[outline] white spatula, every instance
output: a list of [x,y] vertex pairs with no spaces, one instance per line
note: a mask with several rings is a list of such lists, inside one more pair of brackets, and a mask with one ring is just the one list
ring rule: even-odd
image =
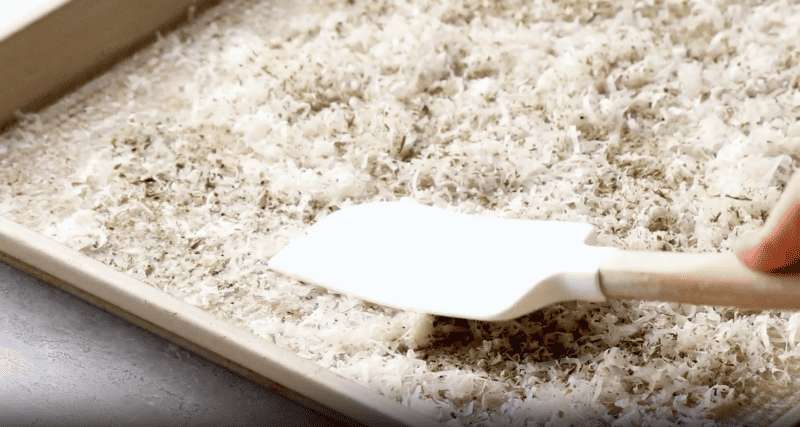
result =
[[695,254],[622,250],[589,245],[595,239],[592,225],[578,223],[488,218],[457,213],[407,202],[382,202],[348,207],[331,214],[309,228],[306,235],[293,241],[269,261],[269,268],[299,280],[378,304],[417,312],[480,320],[506,320],[518,317],[554,303],[572,300],[603,301],[607,298],[655,300],[764,309],[800,309],[800,280],[758,273],[744,266],[733,253],[713,253]]

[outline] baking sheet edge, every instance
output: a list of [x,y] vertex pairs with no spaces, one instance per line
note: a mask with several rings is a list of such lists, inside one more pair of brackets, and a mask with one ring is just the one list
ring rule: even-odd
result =
[[75,295],[100,308],[127,320],[206,358],[343,423],[349,422],[337,413],[343,414],[366,425],[399,426],[416,426],[439,425],[435,421],[382,395],[343,377],[228,322],[129,276],[117,270],[16,223],[0,216],[0,260]]

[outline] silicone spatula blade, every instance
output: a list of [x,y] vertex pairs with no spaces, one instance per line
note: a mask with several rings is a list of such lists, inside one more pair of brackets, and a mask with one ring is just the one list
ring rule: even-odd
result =
[[386,202],[360,205],[334,212],[309,228],[306,235],[293,241],[269,261],[269,268],[303,281],[379,304],[413,311],[457,317],[488,320],[514,318],[555,302],[573,300],[604,301],[597,279],[599,264],[609,256],[611,248],[591,247],[584,242],[595,233],[591,225],[578,223],[500,219],[461,214],[407,202]]

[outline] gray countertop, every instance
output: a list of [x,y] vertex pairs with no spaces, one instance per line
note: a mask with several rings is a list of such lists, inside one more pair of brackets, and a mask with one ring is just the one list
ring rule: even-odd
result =
[[114,316],[78,298],[0,262],[0,425],[26,425],[201,426],[316,426],[337,425],[335,421],[282,396],[130,323]]

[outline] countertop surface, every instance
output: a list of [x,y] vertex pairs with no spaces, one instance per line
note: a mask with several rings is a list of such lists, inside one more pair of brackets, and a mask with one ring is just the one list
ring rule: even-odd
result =
[[6,264],[0,263],[0,425],[26,425],[201,426],[317,426],[336,425],[334,421],[155,335]]

